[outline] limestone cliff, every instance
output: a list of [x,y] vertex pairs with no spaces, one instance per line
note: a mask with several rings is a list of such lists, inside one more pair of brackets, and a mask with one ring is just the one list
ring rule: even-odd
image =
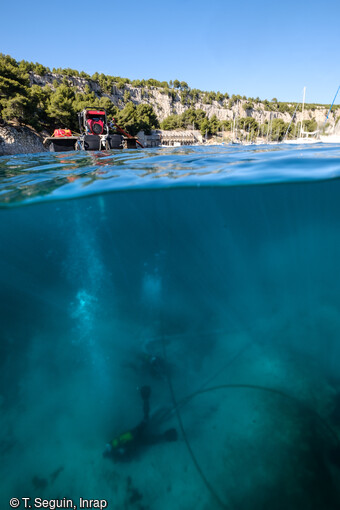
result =
[[[291,114],[287,112],[269,111],[262,101],[253,104],[253,108],[245,110],[244,106],[248,101],[241,99],[231,106],[226,98],[221,101],[211,101],[211,105],[206,103],[204,93],[199,94],[195,101],[191,100],[187,104],[181,97],[181,92],[172,89],[168,91],[158,87],[135,87],[127,83],[121,88],[113,84],[109,94],[103,92],[99,84],[95,81],[77,77],[67,77],[70,86],[78,92],[85,92],[86,85],[99,97],[108,97],[118,108],[123,108],[127,101],[126,97],[135,104],[151,104],[160,122],[172,114],[181,114],[189,108],[201,109],[206,112],[208,119],[215,115],[220,120],[231,120],[237,117],[252,117],[261,124],[274,118],[280,118],[286,122],[290,122]],[[303,114],[298,112],[296,116],[296,121],[315,119],[317,123],[323,123],[329,109],[321,105],[310,108],[306,108]],[[42,86],[49,85],[52,89],[54,80],[60,83],[65,80],[65,76],[48,72],[45,76],[40,76],[30,72],[31,84]],[[339,110],[335,110],[330,114],[329,121],[331,125],[335,123]]]
[[[104,93],[98,82],[80,77],[66,77],[60,74],[48,73],[42,76],[30,72],[30,84],[42,87],[46,86],[55,89],[55,80],[58,84],[66,81],[76,92],[84,93],[88,89],[98,97],[108,97],[117,106],[122,109],[128,101],[132,101],[136,105],[145,103],[152,106],[160,122],[172,114],[181,114],[189,108],[201,109],[206,112],[208,118],[215,116],[220,120],[231,120],[242,117],[252,117],[260,124],[280,117],[286,123],[290,122],[295,106],[291,105],[290,112],[281,112],[267,106],[265,102],[257,101],[251,102],[249,109],[245,108],[249,103],[244,99],[238,98],[235,102],[224,98],[220,101],[208,99],[205,92],[196,92],[194,100],[189,88],[187,96],[180,90],[169,89],[153,86],[134,86],[129,83],[114,83],[108,88],[109,93]],[[23,153],[33,153],[46,151],[42,143],[43,137],[29,127],[8,125],[2,125],[0,129],[0,156]],[[307,106],[303,114],[298,112],[295,118],[295,122],[314,119],[320,126],[325,120],[329,109],[324,106],[317,105],[312,107]],[[336,109],[329,115],[329,124],[332,131],[340,114],[340,109]]]

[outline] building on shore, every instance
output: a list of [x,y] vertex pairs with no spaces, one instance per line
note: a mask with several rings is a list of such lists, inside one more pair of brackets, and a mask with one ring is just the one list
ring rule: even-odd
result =
[[144,147],[171,146],[192,145],[201,144],[203,140],[200,131],[196,130],[171,130],[167,131],[161,130],[153,130],[151,135],[147,135],[142,131],[137,134],[138,139]]
[[169,146],[190,145],[194,145],[202,143],[202,136],[199,130],[185,130],[181,131],[173,130],[168,131],[160,131],[161,145]]

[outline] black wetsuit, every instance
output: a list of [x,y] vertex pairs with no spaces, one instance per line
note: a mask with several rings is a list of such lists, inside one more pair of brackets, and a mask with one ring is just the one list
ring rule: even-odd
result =
[[117,460],[128,460],[134,457],[143,447],[152,445],[166,441],[177,441],[177,431],[173,428],[168,430],[161,434],[155,434],[152,430],[149,419],[150,407],[149,399],[151,391],[149,387],[141,387],[141,394],[143,401],[143,406],[144,418],[137,426],[112,440],[104,454],[104,456],[109,456]]

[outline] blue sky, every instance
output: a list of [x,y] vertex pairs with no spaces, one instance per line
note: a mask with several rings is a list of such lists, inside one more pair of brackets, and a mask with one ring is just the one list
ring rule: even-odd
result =
[[[163,81],[178,79],[186,82],[193,88],[225,92],[267,99],[277,98],[282,101],[301,101],[303,86],[307,87],[306,102],[330,103],[340,83],[340,2],[332,0],[318,1],[285,0],[280,2],[261,0],[257,1],[199,0],[159,0],[98,2],[94,1],[41,1],[7,0],[1,7],[0,51],[17,59],[38,62],[49,67],[68,67],[92,73],[96,71],[132,79],[153,78]],[[340,103],[340,93],[335,103]]]

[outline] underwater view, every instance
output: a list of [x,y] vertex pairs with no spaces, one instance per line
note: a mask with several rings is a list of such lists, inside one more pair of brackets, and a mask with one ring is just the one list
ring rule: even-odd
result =
[[312,146],[265,145],[259,146],[181,147],[123,151],[31,154],[0,158],[0,290],[1,294],[0,447],[0,501],[7,508],[101,508],[116,510],[333,510],[340,508],[340,145],[317,144]]

